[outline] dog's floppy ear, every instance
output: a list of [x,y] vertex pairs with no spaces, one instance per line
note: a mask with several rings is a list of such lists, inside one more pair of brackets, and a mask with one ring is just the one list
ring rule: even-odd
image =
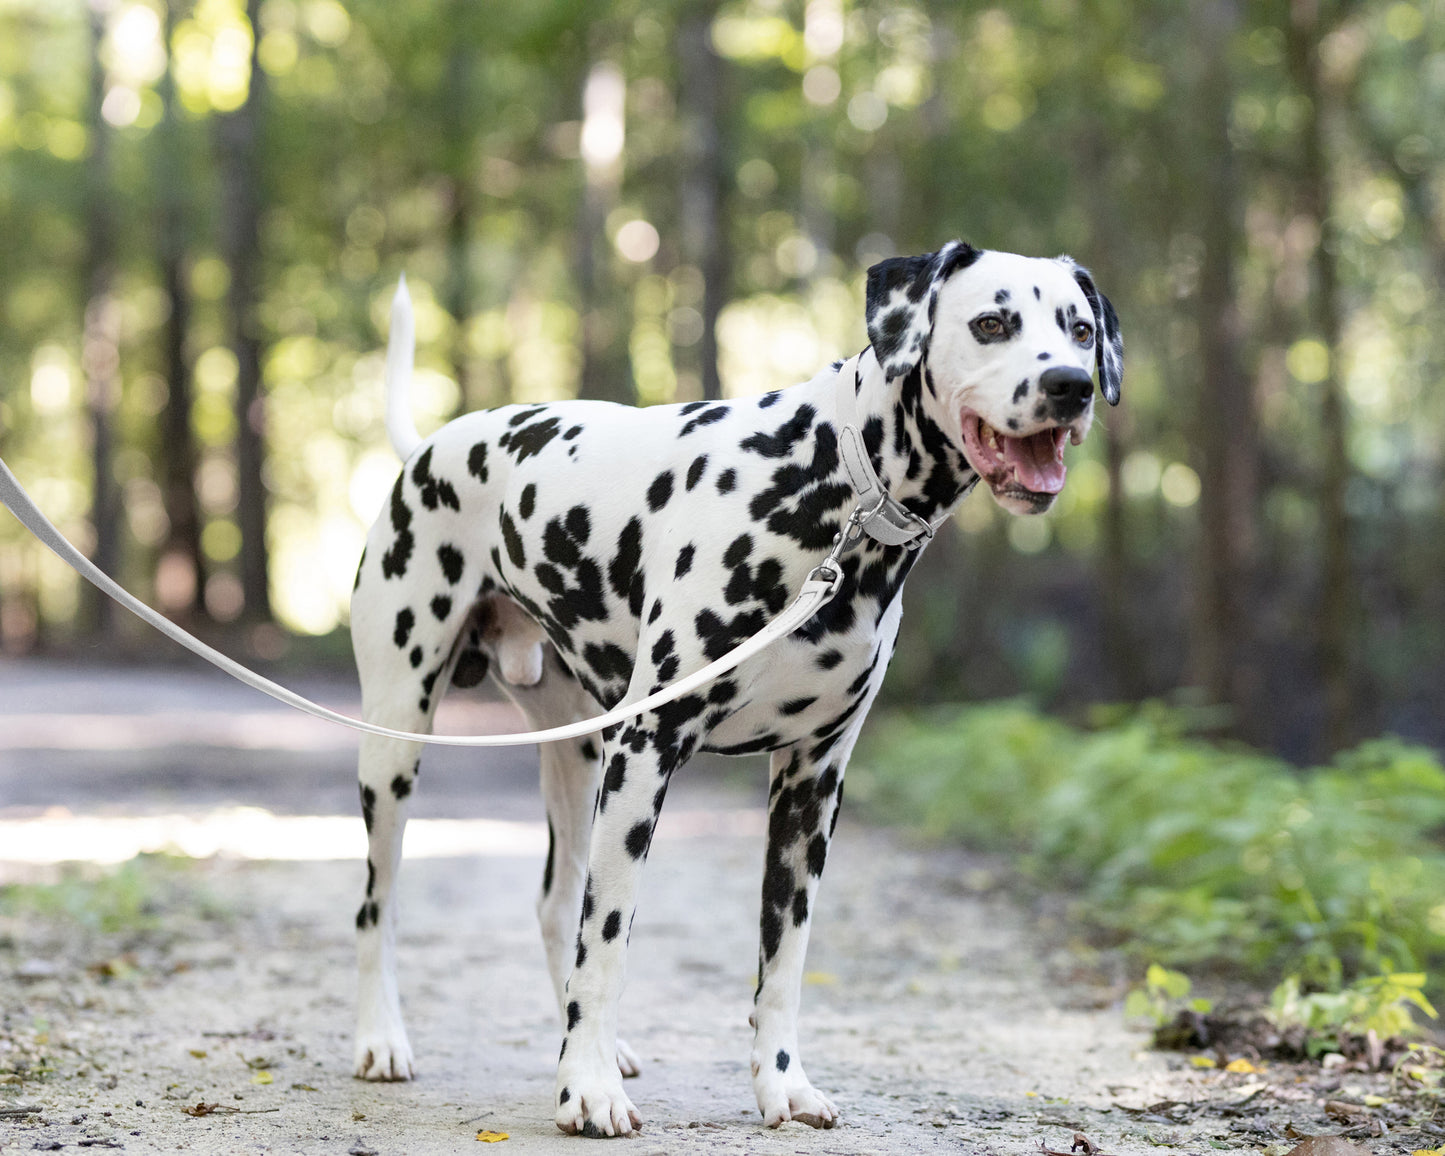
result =
[[1093,312],[1096,328],[1096,362],[1101,392],[1109,405],[1117,405],[1120,397],[1123,367],[1123,345],[1117,315],[1111,303],[1097,288],[1089,271],[1065,255],[1059,258],[1069,269],[1082,290]]
[[879,363],[888,378],[905,375],[913,370],[926,355],[933,324],[938,291],[947,277],[977,260],[982,252],[965,242],[955,240],[936,252],[913,257],[890,258],[868,269],[866,292],[866,321],[870,342]]

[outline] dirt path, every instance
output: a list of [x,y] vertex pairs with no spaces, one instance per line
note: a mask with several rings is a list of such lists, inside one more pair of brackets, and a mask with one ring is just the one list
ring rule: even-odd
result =
[[[349,1076],[354,989],[351,920],[363,878],[359,860],[215,859],[141,872],[141,912],[131,926],[105,932],[32,916],[0,916],[0,1073],[0,1105],[0,1153],[85,1144],[137,1151],[446,1153],[470,1149],[479,1130],[509,1133],[508,1150],[578,1151],[551,1123],[551,1082],[560,1034],[532,909],[546,837],[524,757],[488,778],[439,757],[425,765],[419,813],[460,817],[440,843],[435,825],[415,827],[423,854],[402,871],[401,986],[421,1078],[407,1085],[367,1085]],[[1093,988],[1064,980],[1070,961],[1008,894],[994,889],[985,864],[958,853],[914,850],[892,833],[841,823],[816,914],[801,1040],[810,1074],[843,1108],[839,1129],[761,1129],[747,1074],[762,857],[761,769],[754,780],[747,788],[698,773],[675,784],[653,848],[633,937],[622,1024],[646,1069],[628,1088],[646,1121],[635,1152],[878,1153],[951,1151],[1027,1153],[1042,1139],[1065,1149],[1077,1128],[1111,1153],[1145,1152],[1167,1136],[1115,1107],[1187,1098],[1199,1076],[1149,1052]],[[239,751],[214,735],[234,703],[223,688],[194,702],[195,679],[152,685],[141,708],[188,714],[199,736],[188,743],[86,750],[77,715],[102,733],[135,704],[125,696],[50,694],[32,704],[8,695],[4,711],[33,720],[23,744],[0,743],[0,821],[38,814],[38,793],[124,832],[135,815],[204,817],[227,803],[266,807],[252,827],[270,832],[279,855],[329,853],[287,817],[351,814],[349,739]],[[0,691],[20,695],[25,671],[0,666]],[[39,869],[10,863],[0,843],[0,870],[13,878]],[[230,793],[205,774],[212,765],[223,768]],[[7,1119],[4,1110],[27,1106],[40,1112]],[[60,840],[66,816],[51,813]]]

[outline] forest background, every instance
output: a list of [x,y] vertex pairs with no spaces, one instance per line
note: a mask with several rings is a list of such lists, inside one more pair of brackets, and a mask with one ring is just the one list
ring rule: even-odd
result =
[[[910,580],[903,639],[884,693],[896,704],[1027,694],[1053,710],[1158,697],[1226,707],[1230,733],[1304,761],[1381,731],[1445,745],[1445,510],[1441,497],[1445,321],[1436,289],[1445,270],[1445,7],[1439,0],[1033,0],[1001,6],[928,0],[527,0],[245,0],[4,0],[0,5],[0,453],[65,532],[136,593],[235,653],[264,661],[344,663],[347,601],[363,539],[398,470],[383,431],[382,356],[389,298],[403,271],[418,302],[416,408],[423,433],[465,409],[581,395],[648,404],[751,394],[797,382],[864,345],[862,282],[868,264],[963,237],[985,247],[1078,258],[1119,308],[1127,347],[1123,401],[1070,456],[1070,481],[1053,514],[1017,520],[975,494]],[[170,654],[7,520],[0,524],[0,653]]]

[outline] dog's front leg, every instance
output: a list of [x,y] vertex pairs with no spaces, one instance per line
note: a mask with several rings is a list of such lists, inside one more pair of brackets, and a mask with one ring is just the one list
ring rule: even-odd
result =
[[759,976],[753,1020],[756,1031],[750,1066],[759,1108],[769,1128],[793,1119],[821,1128],[833,1128],[839,1113],[832,1102],[812,1086],[803,1069],[798,1046],[798,1018],[801,982],[813,904],[842,797],[844,768],[856,730],[821,750],[809,745],[774,751],[771,762],[768,836],[763,890]]
[[556,1123],[562,1131],[596,1137],[628,1134],[641,1123],[641,1117],[623,1090],[617,1059],[617,1007],[624,981],[625,954],[635,907],[636,890],[671,773],[694,747],[694,738],[680,735],[675,725],[661,728],[655,715],[606,731],[602,755],[603,777],[593,824],[575,960],[566,991],[566,1028],[556,1082]]
[[369,1080],[408,1080],[414,1076],[413,1055],[402,1018],[396,974],[397,909],[394,887],[400,864],[407,802],[416,778],[420,745],[366,735],[361,742],[359,773],[362,809],[368,836],[367,884],[364,898],[356,917],[358,953],[358,1018],[354,1049],[354,1075]]

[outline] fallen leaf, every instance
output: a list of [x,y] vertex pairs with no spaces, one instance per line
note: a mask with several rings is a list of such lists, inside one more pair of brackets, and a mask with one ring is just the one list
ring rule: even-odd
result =
[[481,1142],[492,1143],[509,1140],[509,1133],[483,1130],[477,1133],[476,1140]]
[[263,1069],[255,1072],[251,1078],[251,1083],[259,1085],[268,1085],[273,1083],[274,1078],[271,1072]]
[[1445,1145],[1434,1149],[1417,1149],[1412,1152],[1410,1156],[1445,1156]]
[[293,1083],[291,1086],[291,1090],[295,1090],[309,1092],[314,1092],[319,1090],[311,1085],[303,1083]]
[[1367,1107],[1376,1108],[1383,1106],[1388,1102],[1387,1098],[1377,1095],[1366,1095],[1362,1097],[1363,1102]]
[[820,971],[809,971],[804,974],[803,982],[808,985],[823,986],[834,985],[838,984],[838,977],[832,973]]
[[1290,1151],[1286,1156],[1369,1156],[1371,1150],[1335,1135],[1322,1135],[1306,1139]]
[[1195,1055],[1190,1057],[1190,1062],[1193,1067],[1201,1069],[1213,1069],[1217,1067],[1216,1061],[1212,1057],[1201,1055]]
[[218,1110],[220,1104],[214,1103],[197,1102],[194,1106],[183,1108],[184,1114],[195,1117],[204,1117],[210,1115]]
[[1257,1073],[1261,1070],[1246,1058],[1241,1057],[1233,1060],[1226,1064],[1224,1068],[1225,1072],[1252,1074]]
[[188,1054],[197,1059],[202,1059],[207,1058],[208,1052],[203,1049],[190,1049]]

